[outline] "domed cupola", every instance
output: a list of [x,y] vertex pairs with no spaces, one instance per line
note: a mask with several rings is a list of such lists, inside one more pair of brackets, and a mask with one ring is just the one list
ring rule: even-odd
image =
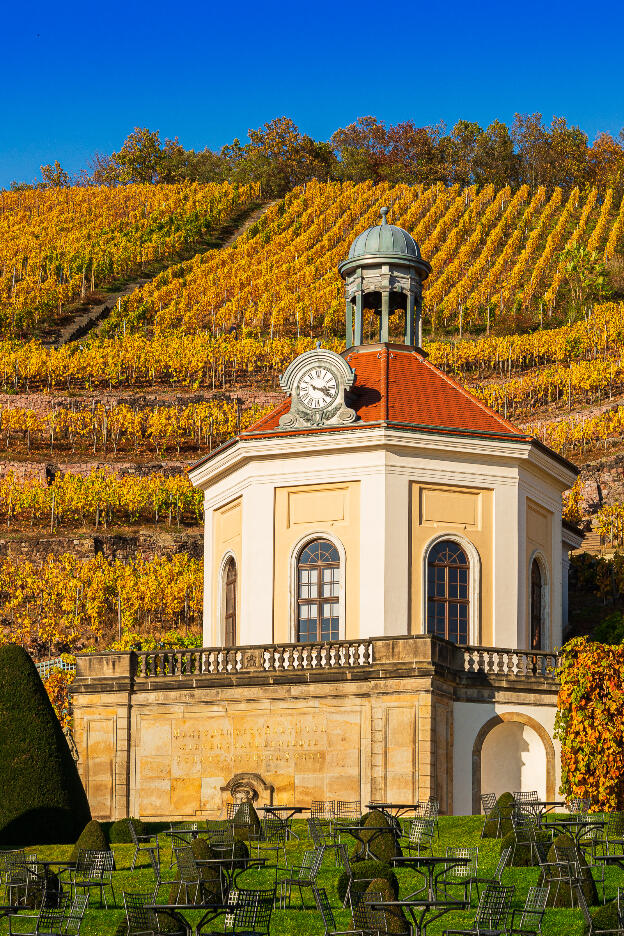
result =
[[339,274],[345,279],[347,347],[363,344],[363,308],[372,308],[379,317],[379,340],[386,343],[389,339],[389,318],[400,310],[405,311],[405,345],[419,346],[421,342],[422,283],[432,270],[430,264],[422,258],[418,244],[406,230],[387,222],[388,208],[381,208],[382,224],[369,228],[357,236],[351,245],[348,258],[339,265]]

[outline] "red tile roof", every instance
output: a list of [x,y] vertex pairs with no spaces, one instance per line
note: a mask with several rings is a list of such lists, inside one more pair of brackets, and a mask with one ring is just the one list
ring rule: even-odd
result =
[[[323,431],[345,431],[367,423],[383,424],[472,435],[528,439],[516,427],[479,401],[468,391],[429,362],[421,352],[402,345],[379,344],[363,346],[346,351],[343,355],[357,375],[346,403],[358,412],[358,420],[348,426],[287,430],[288,434],[308,434]],[[271,433],[278,429],[280,416],[291,408],[288,398],[282,405],[250,427],[243,435],[256,437]]]

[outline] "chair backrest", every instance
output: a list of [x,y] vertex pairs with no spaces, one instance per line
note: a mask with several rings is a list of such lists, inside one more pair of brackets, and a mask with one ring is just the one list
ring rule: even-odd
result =
[[76,894],[67,912],[63,929],[64,936],[79,936],[80,931],[83,919],[89,900],[88,894]]
[[352,869],[347,845],[344,843],[340,843],[336,849],[339,862],[346,871],[348,875],[352,875]]
[[389,929],[386,912],[383,908],[372,906],[376,903],[382,902],[387,899],[381,892],[376,892],[372,891],[364,893],[359,905],[363,908],[365,920],[365,928],[369,933],[373,933],[377,936],[383,933],[388,933]]
[[606,833],[605,833],[607,841],[616,840],[621,841],[624,837],[624,815],[620,813],[615,813],[608,816],[606,829]]
[[321,800],[313,800],[311,803],[311,809],[310,813],[311,817],[323,820],[330,820],[334,818],[335,812],[335,801],[331,800],[327,801]]
[[409,843],[413,845],[421,845],[430,844],[435,830],[435,820],[431,818],[417,817],[411,820],[409,836]]
[[90,878],[99,879],[106,877],[112,872],[114,864],[114,853],[110,850],[80,850],[83,852],[84,868],[83,872]]
[[319,887],[315,887],[313,890],[315,902],[322,919],[326,936],[336,930],[336,924],[332,909],[325,888]]
[[153,932],[154,928],[154,914],[146,909],[145,905],[148,901],[151,895],[146,893],[134,893],[122,891],[122,892],[128,930],[128,936],[132,936],[140,933]]
[[526,928],[531,932],[539,932],[544,915],[549,892],[549,886],[533,886],[529,888],[526,900],[520,916],[518,925],[522,928]]
[[568,868],[568,874],[571,876],[576,875],[579,865],[579,854],[575,844],[567,844],[555,841],[554,846],[555,855],[558,862],[566,864]]
[[361,801],[345,801],[337,800],[335,803],[335,818],[342,819],[359,819],[361,816]]
[[537,791],[517,791],[512,793],[514,800],[518,805],[527,804],[534,804],[539,802],[539,795]]
[[128,827],[130,835],[132,842],[136,848],[139,844],[137,833],[132,819],[128,819]]
[[500,882],[503,872],[507,866],[512,854],[513,846],[509,846],[506,848],[501,850],[500,857],[493,876],[494,880]]
[[593,920],[583,892],[583,888],[578,887],[575,893],[575,897],[578,903],[578,907],[581,911],[583,917],[586,924],[589,928],[589,932],[593,933]]
[[590,804],[588,800],[580,797],[574,797],[567,802],[567,809],[570,814],[579,815],[586,815],[588,812]]
[[505,886],[494,883],[487,884],[480,898],[475,918],[475,928],[490,929],[496,929],[503,923],[509,911],[515,888],[514,886]]
[[174,847],[174,852],[181,883],[188,884],[199,884],[200,880],[200,872],[193,852],[190,846]]
[[267,843],[280,845],[286,842],[286,828],[280,819],[272,818],[265,818],[261,820],[261,839]]
[[232,913],[232,933],[246,934],[246,936],[268,936],[270,929],[270,921],[275,899],[275,888],[263,890],[247,890],[239,889]]
[[50,907],[42,906],[39,911],[37,922],[37,933],[41,936],[57,936],[62,932],[65,915],[65,909],[61,907]]
[[416,818],[437,819],[439,812],[439,803],[435,798],[431,797],[428,800],[417,803],[414,809],[414,815]]
[[478,867],[478,862],[479,848],[473,846],[469,847],[463,846],[448,846],[446,849],[446,856],[453,858],[469,858],[469,863],[465,865],[459,865],[449,868],[445,875],[447,879],[454,879],[463,880],[472,877],[477,873]]
[[326,846],[326,833],[319,819],[315,817],[307,819],[307,823],[310,837],[315,847],[317,848]]
[[482,810],[487,819],[490,814],[497,806],[497,796],[493,793],[485,793],[480,796],[481,802]]
[[296,872],[295,878],[300,881],[313,883],[315,882],[322,863],[324,851],[322,847],[317,849],[306,851],[303,856],[299,867]]

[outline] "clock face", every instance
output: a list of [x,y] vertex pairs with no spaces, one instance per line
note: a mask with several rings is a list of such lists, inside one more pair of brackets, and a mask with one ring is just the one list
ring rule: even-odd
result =
[[305,373],[300,380],[298,386],[298,396],[303,405],[312,410],[320,410],[331,404],[338,397],[338,385],[335,375],[327,368],[320,366],[315,366]]

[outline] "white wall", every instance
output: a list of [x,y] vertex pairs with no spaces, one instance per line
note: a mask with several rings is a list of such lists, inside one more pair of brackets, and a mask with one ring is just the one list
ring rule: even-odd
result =
[[[522,732],[516,729],[506,733],[504,729],[515,723],[511,722],[496,726],[485,739],[482,750],[481,792],[513,792],[517,790],[531,791],[537,789],[541,794],[546,792],[545,750],[542,741],[532,728],[520,725]],[[553,738],[556,705],[526,705],[499,703],[482,703],[454,702],[453,811],[455,815],[466,815],[472,813],[472,751],[477,734],[483,725],[496,715],[505,712],[517,712],[531,717],[544,727],[553,741],[556,757],[555,796],[559,797],[560,773],[559,743]],[[506,785],[516,783],[519,777],[521,785],[511,789]]]

